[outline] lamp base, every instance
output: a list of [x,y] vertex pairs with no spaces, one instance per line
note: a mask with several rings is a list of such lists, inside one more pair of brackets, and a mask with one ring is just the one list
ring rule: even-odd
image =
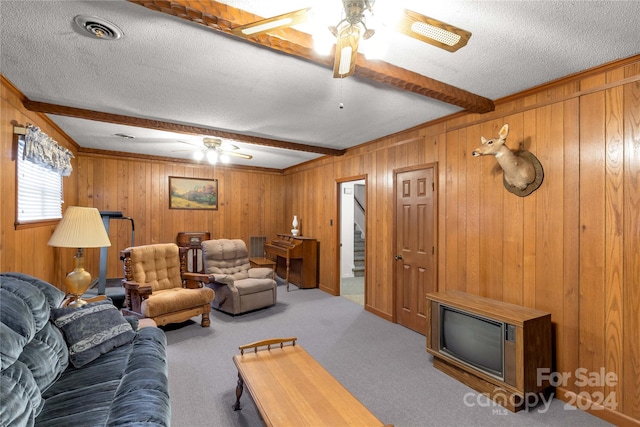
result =
[[66,305],[66,307],[79,308],[89,303],[83,299],[78,296],[74,295],[72,296],[73,300],[71,302]]
[[80,307],[86,304],[86,301],[82,300],[81,296],[87,291],[91,283],[91,274],[84,269],[84,257],[82,252],[80,249],[74,258],[75,262],[75,269],[67,275],[65,281],[67,293],[73,296],[74,300],[69,306],[74,307]]

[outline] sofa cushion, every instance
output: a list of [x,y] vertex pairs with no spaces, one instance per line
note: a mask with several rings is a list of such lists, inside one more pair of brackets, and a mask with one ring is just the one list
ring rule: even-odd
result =
[[248,271],[250,268],[250,264],[246,244],[240,239],[219,239],[204,241],[201,245],[203,253],[203,258],[207,274],[225,274],[231,277],[235,280],[245,279],[249,277]]
[[38,288],[26,285],[17,280],[7,279],[3,277],[0,290],[0,300],[1,304],[0,317],[2,325],[0,329],[0,338],[3,344],[0,350],[1,369],[4,369],[16,361],[25,345],[30,342],[37,332],[43,328],[48,321],[49,313],[49,307],[46,296]]
[[36,420],[36,424],[47,426],[104,426],[109,414],[109,408],[114,398],[127,365],[131,350],[131,344],[118,347],[77,369],[71,365],[51,387],[43,394],[46,404]]
[[[129,358],[126,370],[111,406],[107,426],[139,425],[158,426],[168,426],[171,418],[171,411],[168,384],[168,371],[166,353],[166,337],[159,328],[142,328],[133,343],[133,348]],[[136,403],[141,401],[145,402],[144,406]]]
[[26,305],[18,296],[6,291],[3,287],[0,291],[0,341],[2,344],[0,347],[0,370],[4,370],[16,361],[22,352],[23,348],[31,339],[35,334],[35,322],[32,316],[28,315],[28,309]]
[[106,300],[88,304],[79,308],[70,307],[53,310],[51,315],[54,322],[63,332],[69,349],[70,361],[76,368],[80,367],[115,348],[131,342],[135,334],[130,324],[112,303]]
[[210,289],[205,287],[195,289],[181,288],[182,287],[153,291],[153,297],[142,301],[141,310],[145,317],[150,318],[173,312],[192,308],[209,304],[214,297],[214,292]]
[[44,404],[39,388],[29,368],[23,362],[16,361],[0,373],[0,394],[2,397],[0,416],[0,426],[7,426],[16,425],[23,426],[32,426],[35,418],[40,412]]
[[0,274],[0,282],[10,281],[15,282],[22,282],[22,286],[29,284],[39,289],[45,296],[50,307],[51,308],[58,308],[65,297],[67,295],[62,291],[49,283],[37,278],[23,273],[11,272],[8,272]]
[[69,356],[67,346],[61,331],[49,321],[42,330],[38,332],[32,340],[25,346],[23,351],[18,360],[25,364],[32,373],[35,380],[41,392],[44,392],[52,383],[58,379],[61,374],[67,367],[69,363]]
[[0,371],[0,425],[33,425],[33,420],[41,410],[44,403],[40,393],[55,381],[68,364],[68,354],[62,334],[49,321],[50,308],[59,305],[65,294],[50,284],[34,277],[19,273],[1,273],[0,278]]
[[265,279],[249,278],[250,279],[239,280],[235,282],[236,287],[238,291],[239,295],[246,295],[259,292],[270,291],[274,291],[273,280],[269,278]]
[[182,281],[180,271],[180,260],[178,245],[171,243],[165,244],[156,244],[139,246],[126,249],[131,251],[132,280],[139,283],[151,285],[153,292],[160,290],[182,287]]
[[70,366],[62,375],[43,395],[46,400],[46,405],[36,420],[36,424],[50,426],[134,426],[168,426],[170,422],[170,402],[168,388],[166,348],[166,337],[161,329],[153,327],[140,329],[130,344],[114,349],[80,368]]

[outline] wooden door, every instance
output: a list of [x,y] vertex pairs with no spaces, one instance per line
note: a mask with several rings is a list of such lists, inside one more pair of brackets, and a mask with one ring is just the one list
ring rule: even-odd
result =
[[435,291],[435,203],[434,167],[396,172],[396,252],[395,256],[396,280],[396,318],[398,323],[424,335],[426,334],[426,293]]

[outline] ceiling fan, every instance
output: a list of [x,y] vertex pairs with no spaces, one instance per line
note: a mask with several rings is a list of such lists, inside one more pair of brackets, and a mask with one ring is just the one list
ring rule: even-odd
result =
[[179,141],[190,145],[194,145],[196,148],[189,150],[174,150],[174,152],[183,151],[193,152],[194,159],[198,161],[205,159],[211,164],[216,164],[219,160],[223,163],[227,163],[230,161],[230,157],[235,157],[250,160],[253,156],[248,154],[236,152],[239,148],[238,146],[228,143],[224,143],[220,138],[204,137],[202,146],[183,141]]
[[[366,19],[373,17],[375,0],[342,0],[343,8],[341,19],[334,25],[328,26],[328,30],[335,38],[335,53],[333,73],[334,78],[344,78],[354,74],[359,44],[361,39],[366,40],[375,35],[375,29],[366,27]],[[392,28],[396,31],[421,41],[438,47],[448,51],[454,52],[465,46],[471,36],[470,32],[438,20],[407,9],[402,9],[400,17]],[[279,29],[301,24],[310,18],[312,7],[303,9],[268,18],[233,28],[232,32],[237,36],[248,38]]]

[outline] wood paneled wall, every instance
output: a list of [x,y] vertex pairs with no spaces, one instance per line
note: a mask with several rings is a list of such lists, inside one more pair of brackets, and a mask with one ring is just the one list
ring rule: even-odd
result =
[[[394,169],[432,163],[438,164],[438,289],[455,289],[552,312],[555,371],[571,373],[570,381],[558,388],[558,396],[571,402],[577,395],[592,400],[581,407],[594,409],[598,394],[616,397],[616,410],[592,410],[595,414],[618,424],[640,425],[640,229],[640,56],[497,101],[497,111],[483,115],[461,114],[357,147],[340,157],[327,157],[286,170],[284,174],[210,167],[122,156],[78,153],[74,175],[64,183],[66,203],[121,211],[136,221],[136,244],[174,241],[177,232],[208,230],[215,237],[249,237],[287,232],[293,214],[298,214],[302,235],[317,238],[320,246],[319,279],[322,290],[338,294],[337,183],[354,177],[367,179],[366,309],[394,321]],[[10,157],[11,121],[32,122],[72,149],[74,144],[39,116],[23,110],[17,95],[2,85],[2,214],[1,270],[23,271],[61,284],[61,272],[70,271],[72,253],[63,256],[45,245],[54,227],[14,230],[14,168]],[[511,124],[507,144],[512,148],[524,147],[539,157],[546,175],[541,187],[529,197],[520,198],[504,190],[501,174],[493,158],[473,158],[469,153],[480,143],[480,136],[494,137],[503,123]],[[219,211],[185,211],[168,209],[168,176],[218,178],[221,204]],[[131,230],[125,221],[112,225],[108,276],[120,277],[117,251],[128,245]],[[608,385],[582,386],[575,381],[577,368],[592,372],[613,372],[617,379]],[[97,252],[87,264],[97,272]]]
[[[320,239],[320,283],[324,290],[338,294],[337,233],[329,224],[338,212],[336,182],[357,176],[367,176],[366,309],[394,321],[394,169],[438,162],[438,290],[454,289],[551,312],[553,325],[555,371],[570,373],[572,377],[557,390],[561,397],[615,423],[640,425],[640,230],[640,56],[499,101],[495,113],[460,115],[349,150],[345,156],[306,163],[286,171],[287,206],[294,206],[285,215],[299,214],[303,234]],[[507,143],[511,149],[526,148],[536,155],[544,167],[545,178],[539,190],[522,199],[503,188],[501,171],[493,157],[473,158],[470,152],[480,144],[480,136],[495,138],[504,122],[511,125]],[[609,372],[617,377],[608,384],[582,385],[579,368],[591,373]],[[600,396],[616,402],[615,409],[599,410]]]
[[[33,275],[61,287],[66,273],[74,269],[73,258],[75,250],[49,247],[47,243],[58,221],[45,224],[40,223],[35,226],[22,225],[17,230],[15,226],[16,214],[16,163],[12,157],[17,138],[13,133],[13,126],[32,124],[37,126],[61,145],[73,152],[77,158],[78,146],[56,126],[40,114],[31,112],[25,109],[22,104],[23,97],[4,77],[0,77],[1,87],[0,128],[0,175],[2,190],[0,200],[0,272],[21,272]],[[74,171],[70,177],[63,178],[64,201],[66,206],[73,205],[77,202],[77,179],[78,159],[74,158],[71,163]]]
[[[65,206],[77,205],[95,207],[102,211],[119,211],[135,220],[135,245],[175,241],[179,231],[210,231],[212,238],[241,238],[248,244],[251,236],[264,236],[270,238],[291,228],[284,214],[284,178],[280,172],[263,169],[237,169],[168,161],[141,156],[124,156],[119,153],[99,154],[79,151],[79,147],[42,115],[25,110],[21,103],[22,95],[2,78],[2,129],[1,161],[2,193],[0,215],[2,234],[0,245],[0,271],[18,271],[36,276],[63,288],[65,274],[72,270],[74,250],[48,247],[47,243],[57,223],[15,229],[15,163],[11,158],[13,140],[13,123],[36,125],[60,143],[73,151],[76,157],[72,162],[74,170],[70,178],[64,178],[64,190]],[[219,209],[215,211],[169,209],[169,176],[218,179]],[[111,246],[108,250],[107,277],[123,277],[119,251],[131,245],[131,226],[129,221],[111,220],[109,232]],[[99,249],[85,249],[85,268],[96,278],[99,271]]]
[[[150,159],[80,153],[78,170],[78,204],[84,206],[93,206],[102,211],[120,211],[126,216],[133,218],[135,227],[135,245],[169,242],[175,242],[177,233],[183,231],[209,231],[212,238],[240,238],[249,244],[251,236],[274,237],[276,233],[286,232],[287,227],[284,212],[284,179],[279,172],[241,170],[183,163],[174,163]],[[218,179],[218,210],[197,210],[169,209],[169,180],[170,176],[195,178]],[[111,220],[109,230],[112,246],[108,249],[107,277],[123,277],[122,266],[119,257],[119,251],[131,245],[131,226],[129,221]],[[97,258],[87,262],[87,268],[98,271]]]

